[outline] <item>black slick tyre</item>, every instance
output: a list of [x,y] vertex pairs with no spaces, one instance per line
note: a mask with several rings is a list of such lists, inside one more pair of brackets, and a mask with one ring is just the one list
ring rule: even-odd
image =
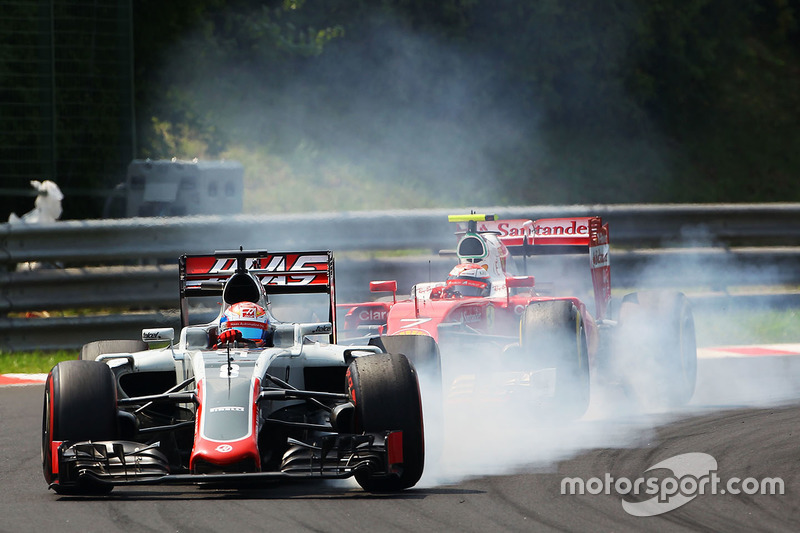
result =
[[[117,440],[118,436],[115,378],[110,368],[102,362],[76,360],[59,362],[49,373],[45,385],[43,408],[42,437],[42,461],[45,480],[50,484],[59,481],[56,467],[53,463],[55,456],[54,443],[65,442]],[[59,494],[101,493],[110,491],[110,486],[94,486],[88,485],[62,486],[57,483],[51,487]]]
[[363,470],[356,472],[355,477],[360,486],[369,492],[395,492],[414,486],[420,479],[424,466],[424,435],[420,393],[416,371],[403,354],[377,354],[358,358],[351,362],[347,372],[346,381],[347,392],[355,406],[354,423],[356,433],[371,433],[378,434],[388,431],[402,431],[402,449],[403,461],[399,474],[379,474]]

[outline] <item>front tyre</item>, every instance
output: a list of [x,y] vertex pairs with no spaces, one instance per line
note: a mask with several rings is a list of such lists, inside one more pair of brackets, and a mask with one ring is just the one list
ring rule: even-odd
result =
[[362,470],[356,472],[355,477],[360,486],[369,492],[395,492],[414,486],[420,479],[424,466],[424,435],[420,393],[416,371],[403,354],[377,354],[354,359],[349,366],[346,379],[347,393],[355,407],[354,423],[356,433],[383,433],[387,431],[402,431],[403,464],[399,474],[384,475]]
[[92,486],[88,485],[64,486],[58,485],[59,477],[57,466],[52,463],[57,457],[56,449],[59,442],[66,442],[116,440],[118,436],[115,378],[110,368],[104,363],[89,361],[76,360],[59,362],[49,373],[45,385],[43,408],[42,439],[41,455],[45,479],[58,494],[87,494],[107,492],[111,490],[110,486]]

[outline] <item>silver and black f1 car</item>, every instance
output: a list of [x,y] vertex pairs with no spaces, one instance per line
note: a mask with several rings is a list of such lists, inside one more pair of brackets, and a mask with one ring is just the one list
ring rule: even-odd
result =
[[[172,328],[144,329],[141,340],[97,341],[83,346],[80,360],[60,362],[49,372],[44,393],[42,444],[43,472],[49,487],[60,494],[106,493],[116,486],[160,484],[248,484],[292,478],[354,478],[366,490],[376,492],[398,491],[414,486],[423,474],[424,440],[419,386],[415,369],[404,355],[386,353],[376,346],[336,345],[334,263],[331,251],[279,253],[240,250],[203,255],[185,255],[180,258],[181,331],[176,345]],[[328,322],[280,322],[272,316],[269,298],[272,294],[327,293]],[[241,336],[235,321],[226,323],[226,312],[243,301],[266,310],[263,335],[256,343]],[[212,297],[222,307],[216,319],[200,325],[188,326],[191,297]]]

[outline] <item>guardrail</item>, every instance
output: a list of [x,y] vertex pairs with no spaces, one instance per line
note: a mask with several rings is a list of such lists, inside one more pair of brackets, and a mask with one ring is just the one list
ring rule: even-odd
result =
[[[369,279],[397,279],[401,291],[407,291],[415,281],[443,278],[452,265],[452,258],[437,257],[437,250],[454,247],[453,227],[445,221],[448,214],[465,210],[438,209],[382,212],[321,213],[272,216],[198,217],[70,221],[38,226],[0,224],[0,316],[0,350],[74,348],[93,339],[136,337],[140,327],[177,324],[177,317],[167,311],[177,305],[177,257],[183,253],[199,253],[232,248],[287,250],[332,249],[336,253],[338,301],[366,299]],[[501,207],[481,209],[504,218],[539,218],[598,215],[610,223],[612,247],[612,283],[617,287],[673,286],[682,290],[723,293],[730,286],[800,285],[800,204],[690,205],[625,205]],[[15,316],[29,311],[92,310],[118,308],[136,311],[123,314],[32,319]],[[537,279],[547,279],[571,272],[586,272],[585,257],[570,257],[553,271],[536,270]],[[15,270],[17,264],[32,261],[59,266],[55,268]],[[378,253],[387,250],[410,250],[406,255],[388,258]],[[796,297],[783,291],[780,301]]]
[[[299,214],[272,216],[212,216],[72,221],[60,221],[53,224],[38,226],[0,224],[0,263],[19,263],[27,261],[95,262],[162,258],[174,260],[176,252],[200,253],[215,248],[233,247],[282,249],[305,248],[352,250],[438,249],[453,244],[453,227],[446,222],[448,214],[465,211],[454,209]],[[626,247],[704,246],[800,246],[800,204],[762,204],[716,205],[688,204],[684,205],[631,205],[492,207],[480,211],[495,213],[500,218],[538,218],[599,215],[610,224],[613,245]]]

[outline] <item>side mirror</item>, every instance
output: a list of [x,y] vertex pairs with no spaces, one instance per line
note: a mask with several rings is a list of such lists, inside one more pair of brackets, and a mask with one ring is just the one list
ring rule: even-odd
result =
[[387,281],[371,281],[369,285],[370,287],[370,292],[391,292],[393,297],[393,302],[397,303],[396,302],[397,283],[396,280],[391,280]]
[[331,322],[321,322],[317,323],[293,323],[293,345],[291,351],[292,357],[301,355],[305,337],[313,335],[333,335],[333,328]]
[[370,292],[393,292],[393,293],[397,291],[397,283],[394,279],[389,281],[371,281],[369,285],[370,289]]
[[147,343],[162,342],[167,342],[172,343],[174,339],[174,328],[151,328],[142,330],[142,340]]
[[510,276],[506,278],[506,283],[507,287],[512,288],[525,288],[534,287],[535,283],[535,280],[534,276]]

